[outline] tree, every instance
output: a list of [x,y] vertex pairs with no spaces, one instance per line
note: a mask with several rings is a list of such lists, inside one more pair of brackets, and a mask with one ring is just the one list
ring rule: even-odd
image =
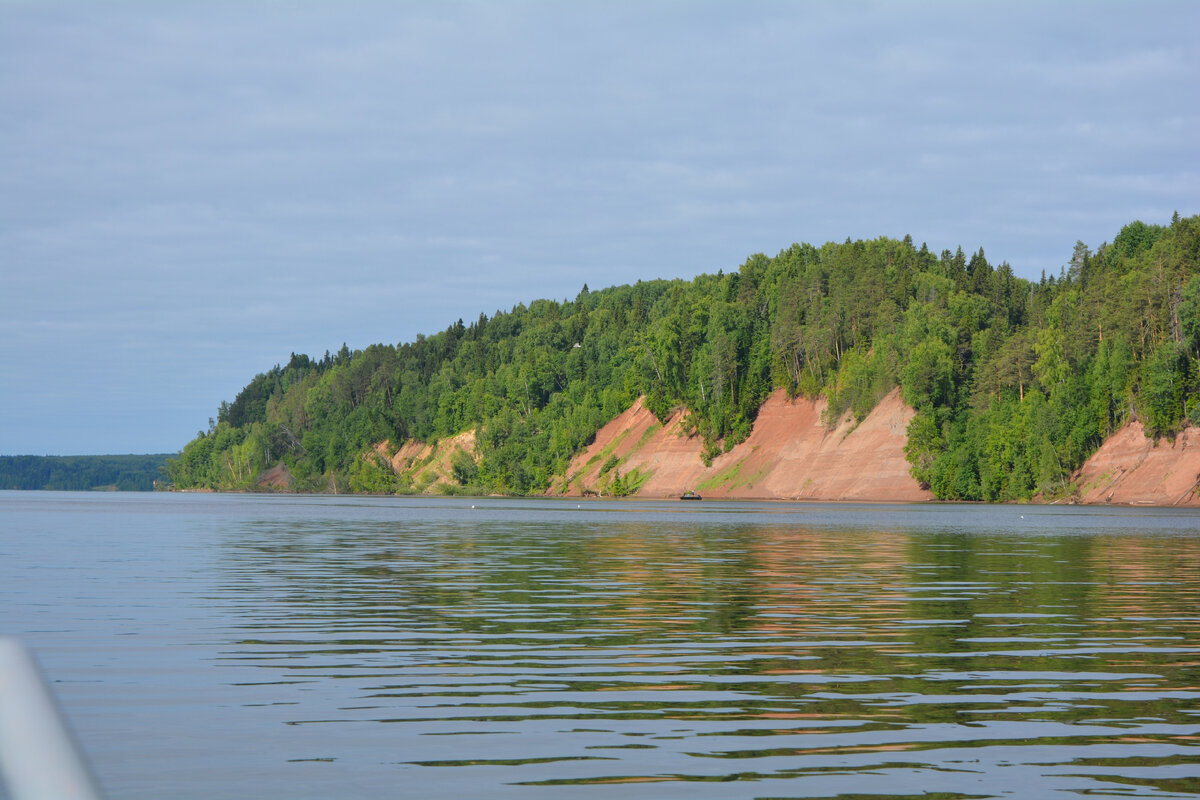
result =
[[1189,377],[1189,364],[1185,350],[1181,344],[1173,341],[1165,341],[1156,347],[1150,359],[1143,364],[1140,410],[1147,435],[1155,437],[1175,432],[1185,415],[1184,399]]

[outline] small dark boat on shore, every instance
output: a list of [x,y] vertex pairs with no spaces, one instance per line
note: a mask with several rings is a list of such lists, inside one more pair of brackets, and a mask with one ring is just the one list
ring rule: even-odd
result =
[[689,490],[680,496],[680,500],[702,500],[701,496],[693,491]]

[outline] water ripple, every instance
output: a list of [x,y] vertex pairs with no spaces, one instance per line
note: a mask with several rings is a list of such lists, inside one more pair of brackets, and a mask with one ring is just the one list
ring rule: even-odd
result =
[[213,497],[153,499],[139,515],[109,516],[104,542],[77,538],[78,556],[55,569],[54,553],[40,550],[50,523],[4,541],[9,562],[49,566],[22,571],[0,567],[0,594],[47,651],[66,705],[113,796],[526,798],[941,798],[1097,796],[1188,797],[1200,794],[1200,540],[1195,514],[1134,510],[717,504],[589,503],[587,509],[550,501],[450,500]]
[[[686,796],[1001,796],[1014,784],[1038,793],[1183,796],[1200,788],[1198,706],[1200,621],[1185,609],[1200,606],[1200,547],[1194,538],[1045,537],[847,531],[772,525],[712,527],[641,523],[635,517],[618,523],[476,527],[405,525],[343,531],[283,529],[243,541],[231,555],[231,575],[267,559],[277,564],[273,581],[255,569],[258,592],[231,583],[232,613],[255,632],[222,654],[225,663],[250,663],[277,676],[279,692],[291,692],[295,675],[318,681],[328,703],[310,697],[286,725],[340,730],[382,722],[415,754],[402,763],[436,771],[445,782],[515,797],[546,786],[559,798],[568,787],[647,785],[647,796],[664,797],[664,784],[687,785]],[[454,758],[438,743],[454,736]],[[282,548],[289,554],[285,571],[275,557]]]

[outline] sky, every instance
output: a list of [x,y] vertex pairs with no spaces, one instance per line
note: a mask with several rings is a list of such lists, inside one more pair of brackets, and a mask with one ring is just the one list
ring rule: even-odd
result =
[[1095,249],[1134,219],[1159,224],[1200,210],[1200,2],[1132,2],[536,2],[201,2],[0,0],[0,454],[175,453],[256,375],[296,354],[399,343],[538,298],[573,299],[580,289],[735,270],[753,253],[776,254],[792,244],[910,236],[936,252],[961,246],[1030,279],[1059,272],[1080,239]]

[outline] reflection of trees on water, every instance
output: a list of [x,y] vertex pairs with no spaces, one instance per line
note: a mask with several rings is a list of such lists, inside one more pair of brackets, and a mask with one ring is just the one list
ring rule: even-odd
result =
[[[898,660],[911,673],[941,671],[940,690],[951,696],[994,695],[1002,701],[990,716],[1022,719],[1035,712],[1039,718],[1074,723],[1096,720],[1138,719],[1189,722],[1181,713],[1188,700],[1170,695],[1172,687],[1195,687],[1197,674],[1186,651],[1200,647],[1200,619],[1180,619],[1185,610],[1200,608],[1200,541],[1170,537],[1142,536],[989,536],[931,535],[912,540],[911,565],[930,576],[924,585],[940,591],[913,595],[910,612],[912,619],[946,619],[947,625],[913,626],[909,658]],[[952,705],[935,715],[948,721],[961,720],[961,707]]]
[[341,531],[300,524],[281,529],[269,525],[239,537],[227,560],[227,573],[235,579],[252,574],[255,584],[269,588],[262,613],[284,612],[291,618],[370,620],[402,628],[414,621],[464,632],[559,632],[606,627],[621,636],[688,630],[719,632],[737,629],[752,614],[756,600],[749,542],[755,532],[722,530],[719,535],[641,525],[521,526],[406,528],[382,525]]
[[[751,718],[851,718],[880,725],[962,723],[975,713],[1020,720],[1032,713],[1066,722],[1145,715],[1178,721],[1181,701],[1169,696],[1124,702],[1125,675],[1153,672],[1148,687],[1200,685],[1196,666],[1178,652],[1178,644],[1200,646],[1198,624],[1180,619],[1181,608],[1200,608],[1200,544],[1191,539],[1144,536],[1052,536],[847,530],[776,525],[658,525],[641,520],[628,523],[390,523],[250,525],[240,529],[225,555],[222,570],[249,638],[289,637],[369,652],[440,648],[438,658],[486,660],[529,650],[554,668],[545,648],[558,646],[561,658],[593,648],[631,648],[613,670],[663,678],[647,684],[655,698],[634,701],[602,694],[629,685],[581,678],[565,682],[569,690],[593,694],[572,704],[642,713],[717,714]],[[700,689],[712,694],[710,701],[671,701],[672,692]],[[1156,635],[1177,651],[1153,652]],[[912,698],[954,697],[953,702]]]
[[[460,630],[565,631],[577,626],[621,626],[631,632],[747,632],[765,637],[826,635],[842,626],[853,635],[895,637],[897,624],[923,620],[956,621],[960,626],[919,625],[911,639],[920,653],[958,652],[960,639],[987,630],[986,615],[1062,614],[1087,620],[1178,611],[1180,585],[1195,591],[1198,546],[1180,547],[1178,538],[1104,536],[1016,537],[848,531],[771,526],[689,528],[643,524],[513,525],[471,526],[439,523],[428,525],[358,524],[343,529],[325,524],[256,525],[242,530],[225,555],[223,570],[231,588],[257,596],[263,615],[284,611],[289,616],[406,622],[410,612],[421,610],[423,624],[438,620]],[[1051,621],[1026,624],[1033,633]]]

